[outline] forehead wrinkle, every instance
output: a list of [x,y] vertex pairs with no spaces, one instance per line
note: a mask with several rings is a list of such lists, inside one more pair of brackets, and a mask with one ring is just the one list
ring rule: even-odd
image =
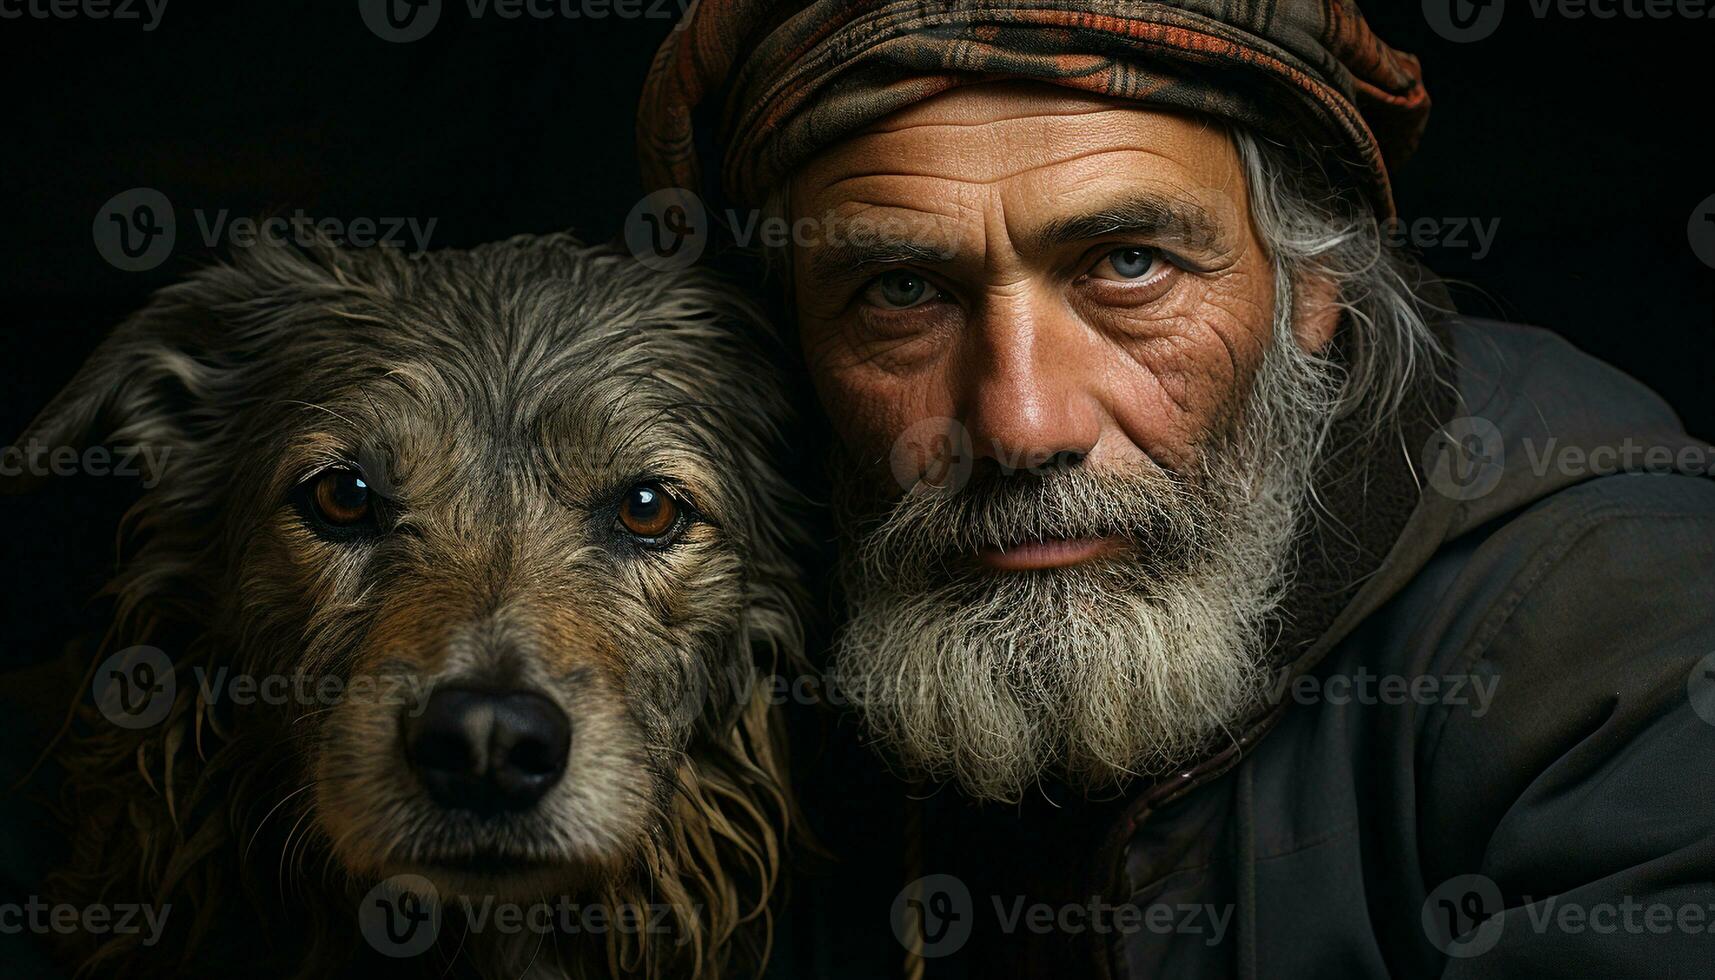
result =
[[[1129,106],[1094,114],[1085,112],[1062,115],[1051,112],[1024,111],[1004,119],[903,125],[896,122],[887,129],[854,135],[812,161],[806,172],[832,171],[819,182],[831,185],[846,177],[861,176],[878,168],[877,160],[906,159],[914,165],[896,170],[902,174],[935,175],[1017,164],[1026,169],[1039,169],[1095,153],[1128,151],[1153,153],[1169,160],[1211,157],[1209,143],[1231,149],[1224,132],[1211,128],[1206,121]],[[966,174],[964,179],[985,182],[1017,175],[1018,169]],[[998,147],[1007,147],[1007,153],[994,153]]]
[[[982,255],[996,243],[1007,241],[1007,251],[985,260],[1018,258],[1022,253],[1042,251],[1057,224],[1065,226],[1070,216],[1055,217],[1045,228],[1013,227],[1007,203],[1014,197],[1036,193],[1041,184],[1053,183],[1055,203],[1061,205],[1072,190],[1115,186],[1102,197],[1123,198],[1120,185],[1133,185],[1132,199],[1159,198],[1159,220],[1153,222],[1168,241],[1220,251],[1223,243],[1240,229],[1229,228],[1208,210],[1199,191],[1222,192],[1206,185],[1169,155],[1149,148],[1127,147],[1117,150],[1105,147],[1069,155],[1052,164],[1039,167],[1026,165],[1003,177],[987,180],[931,175],[909,176],[871,171],[838,179],[814,197],[837,193],[853,184],[864,207],[931,216],[925,220],[936,223],[951,222],[956,228],[979,227],[979,242],[958,241],[950,234],[955,249]],[[813,271],[830,280],[847,277],[825,267],[838,265],[850,258],[838,249],[824,256],[825,245],[818,243],[808,251]],[[1132,180],[1116,175],[1114,169],[1085,164],[1113,151],[1126,154],[1128,166],[1119,169],[1138,172]],[[954,207],[982,215],[982,222],[962,222],[938,209],[947,200]],[[1166,165],[1157,169],[1132,157],[1151,157]],[[839,212],[851,202],[839,201],[826,208],[823,213]],[[1025,206],[1023,213],[1030,216],[1036,210]]]
[[[813,247],[836,243],[832,239],[836,237],[850,244],[853,231],[872,225],[880,232],[896,226],[906,226],[911,230],[924,229],[927,235],[894,236],[918,242],[942,242],[952,237],[945,229],[958,227],[962,220],[968,219],[972,210],[957,200],[948,201],[946,195],[932,195],[929,202],[903,202],[895,195],[867,195],[860,194],[834,203],[821,211],[820,217],[811,219],[822,222],[833,234],[826,239],[817,239]],[[946,211],[935,209],[945,203]]]
[[986,285],[990,288],[1005,288],[1015,286],[1025,273],[1023,258],[1012,236],[1005,192],[992,192],[990,205],[982,213],[981,223],[983,268],[986,272]]
[[[987,208],[972,205],[959,195],[932,195],[927,207],[880,197],[861,197],[839,202],[821,212],[821,219],[831,233],[799,248],[813,278],[833,282],[870,275],[879,268],[895,264],[932,268],[957,264],[962,256],[981,255],[984,232],[981,220]],[[853,233],[872,224],[875,231],[860,242]],[[892,233],[897,225],[909,230],[904,234]],[[934,210],[932,206],[945,204],[947,211]],[[975,242],[967,240],[974,231]],[[921,227],[927,234],[914,233]]]

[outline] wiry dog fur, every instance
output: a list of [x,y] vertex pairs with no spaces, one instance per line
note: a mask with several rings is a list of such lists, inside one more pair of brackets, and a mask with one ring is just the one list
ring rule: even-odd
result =
[[[750,973],[767,953],[768,907],[791,810],[775,719],[756,677],[799,649],[791,490],[777,467],[785,408],[762,346],[759,314],[704,273],[650,271],[623,254],[551,235],[409,258],[389,250],[259,248],[164,290],[111,336],[25,435],[46,445],[121,444],[165,448],[166,467],[126,520],[127,553],[112,589],[116,612],[104,652],[147,642],[172,657],[178,690],[166,721],[135,731],[113,725],[86,704],[61,750],[74,859],[57,879],[62,900],[172,904],[166,937],[150,949],[130,937],[87,937],[78,959],[96,975],[304,975],[402,969],[424,975],[693,977]],[[503,675],[545,690],[572,720],[567,774],[532,812],[489,823],[432,807],[401,756],[398,713],[435,683],[475,672]],[[359,900],[377,881],[405,871],[429,878],[445,912],[436,948],[410,961],[384,960],[367,947],[356,924]],[[459,896],[656,909],[646,927],[546,935],[472,927]],[[379,534],[356,542],[318,536],[293,498],[306,481],[329,466],[358,467],[386,505]],[[220,673],[399,680],[405,706],[375,696],[244,704],[204,691]],[[640,548],[614,526],[618,495],[647,478],[680,492],[693,515],[671,547]],[[527,870],[492,876],[448,870],[435,862],[498,850],[529,859]]]

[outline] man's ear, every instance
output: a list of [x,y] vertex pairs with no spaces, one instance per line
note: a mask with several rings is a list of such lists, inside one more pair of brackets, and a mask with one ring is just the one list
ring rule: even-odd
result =
[[[36,488],[49,476],[77,472],[91,447],[106,445],[125,448],[143,469],[163,466],[191,442],[190,416],[206,396],[214,367],[207,360],[216,328],[202,276],[158,292],[146,308],[131,317],[111,333],[11,446],[0,449],[0,492],[15,494]],[[148,486],[162,474],[142,472]]]
[[1308,354],[1316,354],[1325,350],[1332,341],[1338,328],[1344,308],[1340,301],[1340,291],[1338,283],[1324,276],[1310,275],[1301,279],[1294,289],[1294,332],[1301,349]]

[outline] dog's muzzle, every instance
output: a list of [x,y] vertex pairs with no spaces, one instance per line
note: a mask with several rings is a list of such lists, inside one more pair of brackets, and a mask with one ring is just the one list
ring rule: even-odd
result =
[[487,690],[451,687],[435,690],[420,716],[405,719],[403,732],[407,758],[435,802],[444,809],[469,811],[483,815],[530,809],[559,781],[565,771],[572,726],[564,711],[545,696],[527,690]]

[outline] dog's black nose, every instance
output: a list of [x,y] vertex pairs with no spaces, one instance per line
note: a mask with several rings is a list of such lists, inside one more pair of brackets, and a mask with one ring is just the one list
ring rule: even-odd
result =
[[486,813],[526,809],[534,804],[562,777],[569,748],[570,721],[550,699],[532,692],[444,688],[435,690],[419,717],[406,717],[404,731],[407,756],[433,798],[442,807]]

